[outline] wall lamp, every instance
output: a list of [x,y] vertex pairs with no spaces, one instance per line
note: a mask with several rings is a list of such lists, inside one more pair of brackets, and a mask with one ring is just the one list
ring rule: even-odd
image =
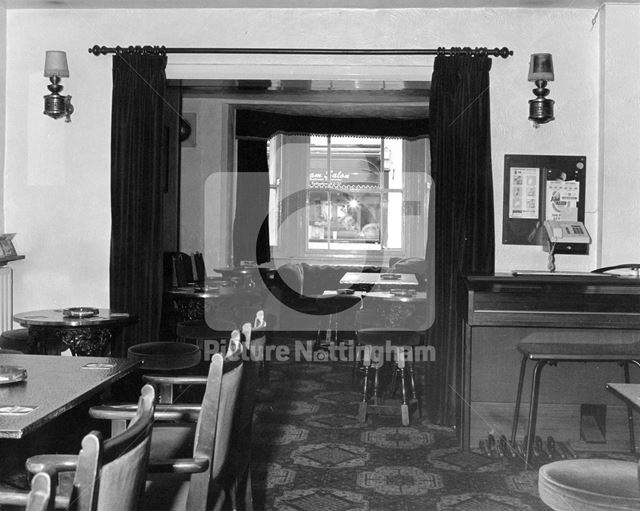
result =
[[66,55],[65,51],[46,51],[44,76],[50,78],[51,84],[47,87],[52,93],[44,96],[44,114],[56,119],[66,116],[65,122],[70,122],[74,108],[71,104],[71,95],[63,96],[59,93],[63,88],[59,81],[63,77],[69,77],[69,72]]
[[554,101],[545,97],[550,93],[546,86],[548,81],[554,81],[554,75],[552,55],[548,53],[531,54],[529,69],[528,81],[535,82],[536,87],[532,92],[536,95],[535,99],[529,101],[529,120],[533,122],[535,127],[548,122],[554,120]]

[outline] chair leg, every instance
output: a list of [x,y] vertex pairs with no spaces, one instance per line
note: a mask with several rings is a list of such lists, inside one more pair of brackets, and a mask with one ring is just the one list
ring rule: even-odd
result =
[[517,438],[516,438],[518,426],[518,421],[520,412],[522,392],[526,368],[527,361],[527,357],[526,355],[522,358],[517,391],[514,414],[512,425],[511,443],[514,447],[516,444]]
[[375,405],[379,404],[379,368],[378,366],[375,362],[373,365],[374,377],[373,390],[372,403]]
[[540,377],[542,369],[547,362],[545,360],[539,360],[536,364],[533,371],[533,377],[531,393],[528,429],[526,439],[525,464],[525,469],[529,469],[529,463],[533,449],[534,440],[535,438],[539,392]]
[[416,403],[417,407],[417,414],[418,418],[422,418],[421,409],[421,404],[418,398],[416,390],[414,370],[414,364],[413,359],[409,364],[410,383],[412,398]]
[[[635,441],[635,437],[633,415],[633,411],[632,407],[628,403],[627,408],[627,412],[629,432],[630,452],[634,454],[636,453]],[[630,383],[629,365],[628,361],[623,362],[624,374],[624,379],[625,383]]]
[[402,396],[401,412],[402,424],[407,427],[410,424],[409,411],[407,396],[405,372],[405,361],[404,350],[401,346],[400,348],[396,348],[396,363],[400,371],[400,380]]
[[247,472],[245,483],[244,506],[244,511],[253,511],[253,497],[252,492],[251,471],[249,466]]
[[367,391],[368,383],[369,369],[371,365],[371,346],[366,345],[368,346],[364,346],[363,353],[363,364],[364,372],[363,385],[362,400],[359,406],[359,414],[358,414],[360,422],[366,422],[367,412]]

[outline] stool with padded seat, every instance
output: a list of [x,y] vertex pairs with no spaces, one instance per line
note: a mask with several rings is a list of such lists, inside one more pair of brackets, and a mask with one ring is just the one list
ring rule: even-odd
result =
[[215,328],[210,327],[205,320],[192,320],[179,322],[176,327],[176,334],[179,339],[188,343],[196,344],[202,351],[204,355],[209,355],[212,347],[207,345],[207,341],[218,341],[219,343],[226,342],[230,337],[232,332],[236,329],[236,325],[234,321],[226,319],[216,320]]
[[319,348],[322,344],[323,332],[326,344],[339,343],[340,327],[347,328],[351,325],[354,331],[356,309],[359,309],[361,302],[360,296],[352,294],[338,294],[319,295],[315,297],[315,302],[317,313],[322,317],[321,322],[327,326],[326,330],[323,329],[321,324],[319,329],[316,343]]
[[[142,364],[140,369],[141,373],[167,373],[183,371],[196,367],[202,361],[201,351],[196,345],[170,341],[164,342],[150,342],[137,344],[130,347],[127,352],[127,358],[131,360],[141,361]],[[165,403],[173,402],[173,387],[159,387],[159,403]]]
[[574,459],[558,461],[541,466],[538,473],[538,489],[541,500],[554,511],[587,511],[620,510],[630,511],[640,509],[640,496],[639,465],[634,462],[609,459]]
[[[541,372],[545,365],[555,365],[560,362],[615,362],[624,366],[624,382],[629,383],[629,364],[632,363],[640,367],[640,334],[632,331],[616,331],[614,340],[610,331],[605,335],[599,330],[574,330],[548,329],[538,331],[525,337],[517,346],[522,356],[511,435],[511,445],[515,447],[523,384],[528,359],[536,363],[533,370],[528,425],[525,437],[525,467],[529,467],[535,436]],[[631,452],[635,452],[635,439],[634,435],[632,409],[628,405],[628,417],[630,448]]]
[[0,336],[0,348],[4,349],[13,350],[24,353],[28,352],[28,346],[29,334],[27,328],[21,328],[17,329],[9,330],[3,332]]

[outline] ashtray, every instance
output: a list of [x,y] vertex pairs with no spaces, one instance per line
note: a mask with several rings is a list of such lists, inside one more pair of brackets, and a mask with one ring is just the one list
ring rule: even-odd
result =
[[15,366],[7,365],[0,365],[0,384],[6,384],[18,382],[23,381],[27,379],[27,370],[24,368]]
[[401,279],[401,274],[397,273],[384,273],[380,274],[380,279],[383,280],[397,280]]
[[91,317],[99,314],[99,309],[90,307],[72,307],[63,310],[63,316],[65,317],[82,318]]

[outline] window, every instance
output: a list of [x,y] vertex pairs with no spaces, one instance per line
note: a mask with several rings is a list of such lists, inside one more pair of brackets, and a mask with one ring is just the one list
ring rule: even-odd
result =
[[341,257],[358,256],[367,260],[382,259],[391,255],[424,257],[426,219],[424,214],[428,197],[427,168],[427,140],[412,141],[396,138],[331,135],[276,135],[269,141],[270,209],[270,239],[275,257],[290,257],[318,260],[328,257]]
[[307,249],[312,250],[380,250],[384,247],[402,248],[402,240],[396,235],[402,232],[402,220],[401,209],[396,206],[402,203],[402,153],[397,140],[393,141],[382,138],[370,138],[328,135],[310,137],[310,163],[307,173]]

